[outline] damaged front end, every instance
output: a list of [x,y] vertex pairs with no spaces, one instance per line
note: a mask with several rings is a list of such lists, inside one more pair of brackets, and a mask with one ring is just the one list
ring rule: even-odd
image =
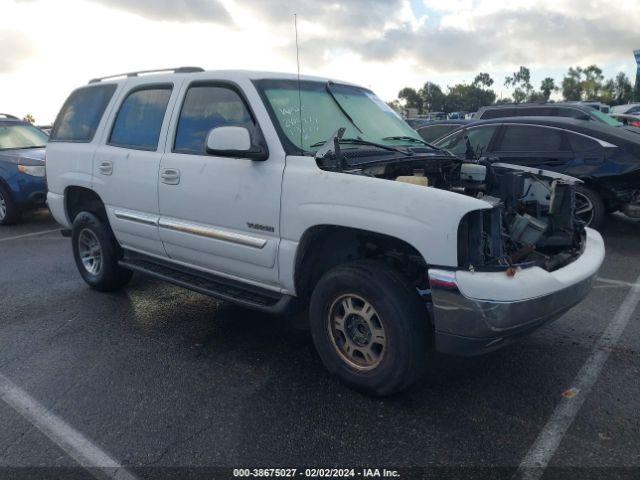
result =
[[549,271],[553,271],[566,265],[579,256],[584,246],[584,224],[575,218],[575,180],[549,172],[529,169],[520,170],[518,166],[496,165],[487,166],[484,185],[479,190],[465,173],[469,165],[476,171],[480,165],[464,163],[461,167],[461,179],[466,185],[465,190],[476,190],[475,195],[491,204],[491,208],[469,212],[462,220],[458,232],[458,258],[460,267],[469,270],[505,270],[512,275],[519,269],[537,266]]

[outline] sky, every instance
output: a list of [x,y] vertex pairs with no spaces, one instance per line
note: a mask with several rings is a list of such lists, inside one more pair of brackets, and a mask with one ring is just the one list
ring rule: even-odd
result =
[[503,86],[504,77],[524,65],[530,67],[535,88],[543,77],[552,76],[558,84],[569,66],[599,64],[608,78],[623,70],[633,82],[636,69],[632,51],[640,47],[640,0],[195,0],[0,0],[0,112],[23,116],[31,113],[39,124],[51,124],[68,94],[91,78],[130,71],[192,65],[208,69],[240,69],[296,72],[294,12],[297,16],[301,73],[347,80],[370,88],[386,101],[395,99],[400,88],[407,86],[418,88],[428,80],[445,86],[472,81],[478,71],[490,72],[498,98],[511,92]]

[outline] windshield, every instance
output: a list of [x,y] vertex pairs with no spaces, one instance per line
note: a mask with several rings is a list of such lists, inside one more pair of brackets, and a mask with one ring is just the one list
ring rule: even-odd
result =
[[339,84],[310,81],[300,81],[300,91],[296,80],[263,80],[256,83],[266,101],[283,140],[297,150],[316,151],[319,147],[315,145],[328,139],[339,128],[343,126],[346,130],[344,138],[354,138],[391,146],[413,144],[410,139],[389,139],[389,137],[410,137],[421,142],[417,133],[390,108],[372,92],[362,88]]
[[618,121],[606,114],[596,109],[593,109],[590,113],[596,118],[600,121],[609,125],[614,126],[619,126],[623,125],[622,123]]
[[47,142],[48,138],[46,134],[40,130],[30,125],[18,124],[0,125],[0,150],[14,149],[31,148],[44,147]]

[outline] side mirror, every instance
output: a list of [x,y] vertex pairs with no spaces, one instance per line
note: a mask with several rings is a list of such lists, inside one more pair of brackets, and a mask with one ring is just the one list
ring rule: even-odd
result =
[[206,144],[206,150],[208,154],[219,156],[230,157],[246,158],[254,160],[266,160],[268,157],[268,152],[265,146],[253,146],[250,133],[248,129],[244,127],[232,126],[224,126],[212,129],[207,135]]

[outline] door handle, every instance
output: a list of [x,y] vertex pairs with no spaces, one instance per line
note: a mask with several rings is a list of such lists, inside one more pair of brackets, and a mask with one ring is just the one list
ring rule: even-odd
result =
[[160,174],[161,179],[162,183],[169,185],[178,185],[180,181],[180,171],[177,169],[163,169]]
[[102,161],[98,167],[100,173],[104,175],[111,175],[113,172],[113,163],[110,161]]

